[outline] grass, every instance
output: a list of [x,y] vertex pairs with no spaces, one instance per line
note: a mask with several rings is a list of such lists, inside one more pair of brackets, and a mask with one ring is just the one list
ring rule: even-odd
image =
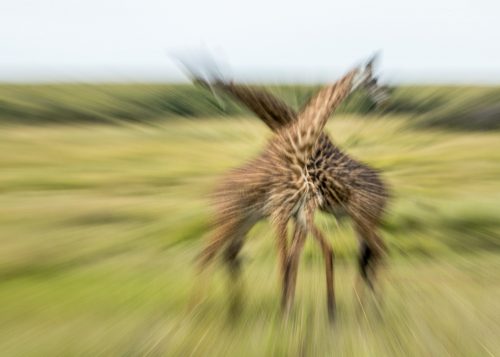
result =
[[[229,117],[249,115],[248,111],[227,96],[220,94],[217,98],[205,89],[191,85],[155,84],[147,83],[113,84],[69,83],[65,84],[0,84],[0,123],[48,124],[61,123],[141,123],[155,125],[166,118],[174,118],[180,116],[194,118],[222,115]],[[392,114],[399,113],[410,117],[415,126],[427,128],[431,127],[463,131],[484,131],[500,129],[499,87],[463,86],[400,86],[391,88],[390,101],[383,111]],[[312,85],[267,85],[267,89],[284,100],[297,110],[319,87]],[[363,115],[375,112],[373,100],[362,90],[353,95],[340,106],[336,113]]]
[[248,118],[176,119],[150,126],[133,124],[118,126],[93,125],[1,126],[0,140],[0,350],[4,356],[87,355],[246,355],[252,356],[327,355],[447,355],[460,356],[500,354],[500,274],[500,164],[500,134],[495,132],[467,133],[415,129],[406,115],[372,116],[370,120],[344,115],[333,119],[327,128],[337,142],[356,157],[381,169],[395,196],[382,228],[392,254],[382,278],[382,294],[377,298],[366,292],[361,305],[354,291],[356,245],[349,222],[318,215],[318,223],[332,241],[337,255],[336,277],[338,317],[334,326],[327,325],[323,268],[319,248],[308,242],[301,264],[295,308],[287,324],[279,316],[279,290],[273,236],[266,221],[252,229],[245,251],[245,305],[239,320],[228,319],[227,278],[222,269],[215,269],[206,290],[206,300],[192,309],[189,303],[199,284],[192,263],[208,231],[209,210],[207,196],[220,174],[257,153],[271,133],[259,122]]

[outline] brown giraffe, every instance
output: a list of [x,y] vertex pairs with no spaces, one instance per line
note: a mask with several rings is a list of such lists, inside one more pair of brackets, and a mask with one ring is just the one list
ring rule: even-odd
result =
[[[354,221],[359,243],[358,265],[363,279],[372,290],[376,264],[385,248],[383,242],[376,232],[387,200],[387,190],[376,170],[354,160],[340,150],[324,132],[319,137],[316,148],[308,164],[309,173],[314,177],[316,187],[320,188],[324,202],[319,208],[323,211],[337,216],[347,214],[351,216]],[[203,86],[214,88],[233,97],[238,100],[250,109],[274,131],[278,130],[296,120],[298,114],[285,103],[265,90],[222,80],[220,76],[210,83],[200,78],[194,80]],[[378,106],[384,106],[388,101],[389,96],[386,88],[378,85],[377,80],[373,74],[373,65],[377,57],[373,57],[366,65],[366,77],[360,84]],[[370,241],[374,241],[376,248]]]
[[[333,317],[334,309],[333,266],[333,249],[313,222],[314,209],[333,206],[333,202],[325,202],[325,193],[331,196],[337,206],[342,207],[348,193],[338,180],[332,181],[332,187],[325,186],[322,172],[326,169],[320,161],[312,160],[326,154],[325,159],[337,159],[337,169],[346,170],[347,161],[338,156],[348,158],[337,149],[317,156],[318,146],[324,146],[325,136],[321,134],[325,124],[331,113],[356,86],[354,82],[356,75],[366,78],[371,69],[368,65],[363,72],[359,69],[350,72],[336,83],[323,89],[313,97],[303,111],[288,125],[274,128],[276,133],[263,153],[243,167],[232,171],[218,188],[215,195],[216,216],[215,221],[215,231],[201,255],[202,268],[213,259],[220,250],[224,250],[226,261],[233,270],[239,270],[239,262],[237,258],[247,232],[260,218],[269,217],[277,232],[283,290],[282,304],[287,312],[292,305],[299,257],[308,231],[317,240],[323,251],[326,267],[328,312]],[[368,229],[369,223],[359,226],[365,229],[361,232],[371,251],[381,255],[384,246],[375,234],[363,234]],[[289,254],[287,244],[287,223],[291,219],[295,222],[295,228]],[[362,165],[353,166],[351,159],[348,171],[355,177],[366,177],[361,171]],[[350,195],[352,203],[362,203],[364,194]],[[351,180],[350,184],[356,185],[358,180]]]

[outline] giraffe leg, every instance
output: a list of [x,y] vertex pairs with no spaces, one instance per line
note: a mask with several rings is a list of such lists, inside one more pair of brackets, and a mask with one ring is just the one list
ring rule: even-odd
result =
[[382,285],[380,279],[380,270],[383,266],[386,247],[382,239],[378,234],[376,230],[378,225],[371,221],[365,220],[360,222],[356,222],[356,229],[359,241],[359,250],[358,261],[360,276],[365,284],[356,284],[356,292],[361,308],[365,314],[364,302],[365,296],[362,285],[365,285],[371,290],[378,313],[380,314],[383,307],[382,290]]
[[360,240],[359,244],[358,263],[358,267],[361,277],[368,287],[373,290],[373,284],[371,279],[369,270],[372,262],[373,255],[373,251],[368,244],[364,240]]
[[330,320],[334,320],[335,310],[335,302],[334,279],[334,254],[332,245],[328,241],[324,236],[320,229],[315,226],[311,218],[309,225],[314,238],[318,241],[322,250],[323,255],[325,262],[326,279],[327,297],[327,305],[328,313]]
[[232,241],[225,250],[224,255],[224,260],[229,272],[230,284],[229,288],[230,292],[229,295],[230,299],[229,304],[229,312],[231,318],[238,316],[242,308],[242,290],[243,288],[241,282],[241,259],[239,256],[243,243],[245,237],[243,236]]
[[[208,271],[209,266],[217,256],[222,249],[223,251],[223,258],[230,272],[232,296],[237,296],[235,286],[238,286],[238,282],[241,268],[241,264],[238,255],[243,245],[245,236],[255,222],[247,217],[242,218],[240,216],[238,219],[232,218],[228,219],[224,223],[217,226],[210,237],[208,245],[204,248],[198,258],[198,266],[199,282],[195,288],[197,291],[191,305],[196,306],[201,300],[206,290],[210,273]],[[237,299],[231,299],[233,302]]]
[[370,290],[374,288],[371,280],[369,276],[369,267],[373,254],[373,252],[369,245],[362,238],[358,232],[358,239],[359,243],[357,260],[359,273],[356,279],[354,287],[354,291],[356,299],[359,305],[357,312],[358,316],[366,316],[365,306],[366,294],[365,290],[367,285]]
[[359,265],[360,274],[363,280],[372,291],[374,290],[374,283],[377,273],[377,269],[383,257],[386,248],[384,243],[376,231],[376,225],[364,223],[356,223],[355,228],[358,236],[359,244],[358,267]]
[[203,249],[196,259],[197,271],[197,280],[193,288],[193,293],[189,303],[189,310],[192,310],[202,302],[206,295],[211,275],[212,275],[211,269],[211,264],[219,252],[224,246],[227,243],[230,232],[234,229],[235,224],[229,221],[225,224],[216,226],[209,238],[208,243]]
[[285,299],[284,309],[286,314],[288,314],[293,306],[299,261],[301,252],[304,246],[305,240],[306,240],[307,232],[300,224],[296,223],[292,242],[286,268],[287,272],[286,280],[285,284],[285,294],[284,301]]
[[232,232],[230,239],[224,249],[223,254],[224,262],[228,270],[230,279],[230,284],[229,288],[230,292],[230,313],[231,317],[237,316],[241,310],[243,293],[242,292],[243,287],[241,281],[241,258],[239,254],[243,246],[247,234],[256,222],[256,220],[251,217],[246,217],[241,219]]
[[209,239],[208,244],[204,247],[202,251],[197,258],[199,271],[203,271],[215,258],[220,251],[228,242],[233,233],[237,231],[240,220],[229,219],[222,224],[216,226]]
[[[381,313],[383,306],[383,277],[387,274],[383,273],[383,272],[386,261],[385,256],[387,252],[386,247],[380,236],[378,234],[375,229],[372,232],[372,239],[376,244],[377,249],[374,249],[374,256],[372,259],[371,268],[370,266],[371,279],[373,283],[372,290],[374,296],[377,309],[378,312]],[[374,285],[376,282],[376,286]]]
[[282,291],[281,304],[283,310],[286,303],[286,294],[288,278],[289,272],[287,268],[288,259],[287,226],[287,220],[278,218],[274,221],[276,222],[277,240],[277,247],[279,258],[279,270],[280,278],[282,286]]

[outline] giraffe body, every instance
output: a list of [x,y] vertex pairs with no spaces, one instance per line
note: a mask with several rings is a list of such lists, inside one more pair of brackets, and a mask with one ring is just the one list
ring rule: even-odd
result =
[[[281,275],[283,280],[283,307],[288,311],[293,301],[298,261],[307,233],[311,233],[321,246],[325,260],[327,283],[327,303],[329,314],[333,316],[334,307],[333,270],[333,249],[322,233],[314,224],[313,215],[318,208],[331,214],[347,213],[354,220],[361,246],[370,252],[370,256],[380,256],[385,248],[382,241],[375,231],[385,206],[387,191],[377,172],[371,168],[351,158],[334,145],[328,136],[322,132],[328,118],[353,89],[356,76],[364,72],[357,70],[349,73],[333,85],[323,88],[298,115],[281,102],[264,93],[222,82],[215,83],[215,87],[227,91],[249,106],[275,133],[265,149],[259,156],[239,168],[230,171],[223,179],[213,195],[216,214],[214,221],[215,230],[201,256],[201,267],[205,266],[222,250],[229,266],[238,266],[237,257],[247,233],[255,223],[264,218],[269,218],[277,233],[277,245],[280,256]],[[296,224],[290,246],[288,247],[287,224],[290,219]],[[367,278],[368,261],[362,267],[362,275]],[[365,68],[371,77],[371,65]]]

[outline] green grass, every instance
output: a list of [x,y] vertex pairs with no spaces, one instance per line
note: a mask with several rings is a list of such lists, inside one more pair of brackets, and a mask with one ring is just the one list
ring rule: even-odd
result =
[[[174,118],[180,116],[192,118],[202,118],[219,115],[232,116],[248,116],[249,112],[230,98],[220,93],[216,98],[210,91],[192,85],[156,84],[99,84],[69,83],[65,84],[0,84],[0,123],[48,124],[61,123],[141,123],[155,125],[166,118]],[[390,101],[383,111],[392,114],[398,113],[410,117],[415,127],[432,127],[464,131],[483,131],[500,129],[499,87],[463,86],[398,86],[390,89]],[[298,110],[319,87],[312,85],[275,85],[265,87],[272,93],[280,97],[292,107]],[[380,112],[366,93],[361,90],[352,95],[338,108],[337,113],[364,115],[376,112]]]
[[[121,122],[144,123],[155,123],[159,120],[180,116],[189,117],[203,117],[223,114],[228,116],[248,114],[247,110],[237,104],[228,97],[221,94],[216,98],[210,91],[192,85],[142,84],[84,84],[70,83],[66,84],[0,84],[0,123],[50,124],[59,123],[110,123]],[[296,86],[272,86],[267,89],[287,100],[293,106],[302,105],[316,88],[315,86]],[[339,110],[360,113],[368,112],[372,102],[362,93],[358,93]]]
[[336,248],[336,282],[339,316],[334,326],[327,325],[323,267],[319,249],[308,241],[300,268],[295,309],[287,324],[279,316],[279,289],[274,239],[267,221],[259,224],[251,232],[245,250],[245,305],[239,320],[228,320],[227,278],[222,269],[214,269],[202,303],[191,309],[189,303],[199,286],[192,262],[208,232],[209,207],[207,197],[220,174],[258,153],[271,133],[258,121],[246,118],[180,119],[159,122],[155,127],[139,125],[117,126],[92,125],[31,127],[18,125],[0,127],[0,355],[12,356],[79,355],[248,355],[255,356],[326,355],[394,355],[445,356],[498,355],[500,351],[500,203],[500,133],[466,133],[416,130],[405,115],[377,117],[336,116],[327,127],[337,143],[356,157],[382,170],[394,196],[382,230],[392,252],[382,278],[382,290],[378,300],[367,291],[361,306],[354,291],[356,245],[349,222],[318,215],[317,221]]

